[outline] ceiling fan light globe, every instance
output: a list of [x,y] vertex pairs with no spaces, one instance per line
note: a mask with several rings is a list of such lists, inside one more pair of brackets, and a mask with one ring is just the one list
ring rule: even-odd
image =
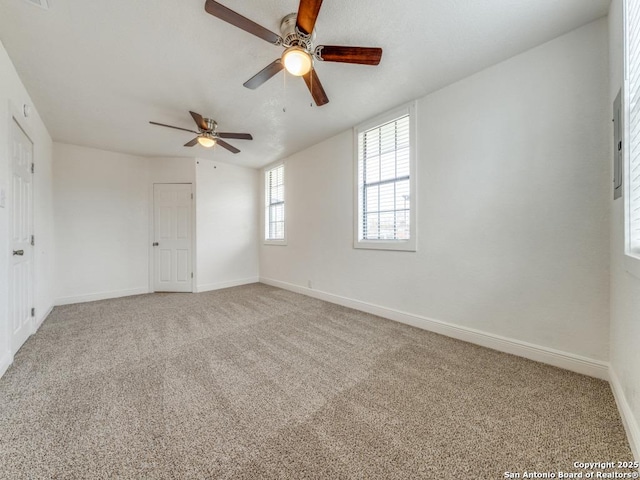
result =
[[295,76],[302,76],[308,73],[312,67],[312,59],[308,52],[299,47],[294,46],[289,48],[283,53],[282,62],[288,72]]
[[206,148],[210,148],[214,146],[216,144],[216,140],[213,138],[209,136],[199,136],[197,142],[202,146]]

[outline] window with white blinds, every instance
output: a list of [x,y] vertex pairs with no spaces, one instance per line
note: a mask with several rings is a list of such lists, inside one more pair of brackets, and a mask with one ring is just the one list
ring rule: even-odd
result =
[[627,42],[626,69],[627,74],[626,105],[628,126],[627,131],[627,176],[628,182],[626,192],[626,207],[628,220],[627,225],[627,252],[635,256],[640,256],[640,3],[636,0],[626,0],[626,38]]
[[266,208],[265,215],[265,240],[281,242],[285,241],[285,213],[284,190],[284,164],[281,164],[265,171],[265,204]]
[[411,107],[404,107],[356,129],[357,135],[357,175],[358,179],[357,218],[357,236],[356,247],[411,250],[415,249],[414,229],[413,174],[414,170],[413,159],[414,155],[412,127],[414,121]]

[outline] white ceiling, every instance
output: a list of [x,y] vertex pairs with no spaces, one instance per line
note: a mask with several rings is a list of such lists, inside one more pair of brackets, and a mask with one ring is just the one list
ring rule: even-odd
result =
[[[50,10],[40,8],[25,0],[0,0],[0,37],[54,140],[137,155],[162,156],[197,156],[256,168],[303,149],[397,105],[426,94],[607,14],[610,0],[356,0],[325,0],[316,24],[317,44],[372,46],[383,47],[384,53],[379,67],[317,62],[316,69],[331,102],[323,107],[310,106],[311,97],[302,79],[279,74],[254,91],[244,88],[241,84],[279,56],[283,50],[205,13],[203,0],[49,0]],[[187,111],[193,110],[218,121],[220,131],[252,133],[254,141],[232,140],[228,141],[243,151],[235,156],[222,148],[182,147],[194,135],[147,124],[151,120],[190,129],[196,127]],[[278,34],[281,17],[297,10],[298,0],[219,0],[223,4]]]

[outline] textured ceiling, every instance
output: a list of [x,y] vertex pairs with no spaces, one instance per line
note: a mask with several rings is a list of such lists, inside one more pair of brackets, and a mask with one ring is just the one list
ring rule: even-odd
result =
[[[323,107],[310,106],[311,97],[302,79],[280,73],[256,90],[245,89],[241,84],[282,54],[282,50],[204,12],[204,0],[160,0],[152,1],[110,0],[49,0],[51,8],[47,11],[24,0],[0,0],[0,37],[54,140],[132,154],[155,156],[197,156],[256,168],[308,147],[385,110],[428,93],[607,14],[609,0],[355,0],[351,1],[325,0],[316,24],[317,44],[377,46],[385,50],[379,67],[317,62],[316,69],[331,102]],[[190,109],[217,120],[220,131],[253,133],[254,141],[229,140],[243,151],[236,156],[220,148],[182,147],[194,135],[147,124],[150,120],[193,129]],[[220,0],[223,4],[278,34],[281,17],[297,10],[297,0]]]

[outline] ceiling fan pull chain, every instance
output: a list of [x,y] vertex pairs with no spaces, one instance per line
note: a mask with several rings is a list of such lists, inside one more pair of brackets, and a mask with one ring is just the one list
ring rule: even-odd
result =
[[286,113],[287,93],[286,84],[287,72],[285,71],[283,75],[283,112]]

